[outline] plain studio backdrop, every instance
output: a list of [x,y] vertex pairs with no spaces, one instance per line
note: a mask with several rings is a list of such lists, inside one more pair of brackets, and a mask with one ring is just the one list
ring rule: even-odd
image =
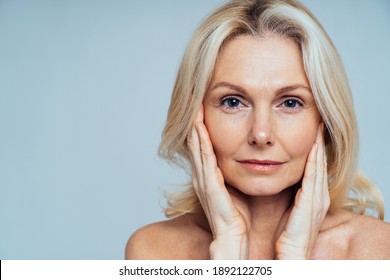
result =
[[[123,259],[126,242],[131,233],[145,224],[164,219],[161,207],[165,204],[163,191],[188,180],[183,172],[168,165],[156,155],[177,69],[187,43],[194,30],[205,16],[225,1],[219,0],[205,1],[166,0],[162,1],[88,0],[0,0],[0,259]],[[389,127],[390,113],[390,92],[388,84],[390,79],[390,4],[388,0],[365,1],[326,1],[304,0],[304,4],[317,16],[333,40],[343,59],[352,87],[360,131],[360,167],[380,188],[385,199],[387,213],[386,220],[390,221],[390,188],[388,175],[390,171]]]

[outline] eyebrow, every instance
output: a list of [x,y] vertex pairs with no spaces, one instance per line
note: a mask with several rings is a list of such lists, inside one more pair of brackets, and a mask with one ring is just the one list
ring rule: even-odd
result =
[[[311,89],[308,87],[301,84],[295,84],[287,86],[277,89],[275,93],[277,95],[278,95],[293,91],[297,89],[303,89],[308,92],[311,93]],[[211,88],[211,91],[221,87],[225,87],[230,89],[244,93],[246,93],[246,90],[243,88],[237,85],[232,84],[227,82],[219,82]]]

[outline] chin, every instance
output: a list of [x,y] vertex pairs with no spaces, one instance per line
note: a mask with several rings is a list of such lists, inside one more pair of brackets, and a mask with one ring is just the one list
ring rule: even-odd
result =
[[231,182],[234,184],[228,184],[243,193],[250,196],[271,196],[276,195],[291,187],[295,185],[300,181],[290,182],[283,182],[271,180],[267,180],[261,179],[263,180],[251,180],[239,182]]

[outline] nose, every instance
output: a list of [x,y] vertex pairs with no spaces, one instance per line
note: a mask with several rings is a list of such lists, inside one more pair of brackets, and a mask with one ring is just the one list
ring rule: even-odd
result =
[[255,112],[250,120],[250,126],[248,138],[248,143],[251,145],[255,145],[264,147],[265,146],[271,146],[274,144],[273,125],[272,117],[272,113],[267,110],[263,110],[260,112]]

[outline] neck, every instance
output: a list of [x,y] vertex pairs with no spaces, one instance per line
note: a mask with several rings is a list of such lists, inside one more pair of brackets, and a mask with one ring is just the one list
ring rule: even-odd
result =
[[272,196],[251,197],[249,198],[251,217],[251,227],[249,231],[249,243],[250,253],[249,251],[250,258],[265,258],[267,259],[274,258],[274,246],[284,227],[287,221],[289,210],[291,206],[295,191],[293,186],[284,190],[280,193]]
[[255,196],[249,197],[249,202],[251,214],[251,230],[259,231],[263,231],[263,229],[269,229],[270,224],[278,224],[281,219],[291,206],[294,195],[294,187],[291,187],[284,190],[280,193],[275,195],[269,196]]
[[[250,216],[250,222],[251,226],[248,233],[249,241],[249,259],[275,259],[274,247],[276,242],[283,230],[287,221],[291,208],[293,198],[294,200],[296,187],[292,186],[284,190],[280,193],[272,196],[245,196],[245,199],[249,206]],[[211,230],[205,214],[202,210],[200,214],[195,215],[197,224],[207,232],[211,233]],[[240,192],[236,189],[228,186],[227,187],[231,195],[236,192]]]

